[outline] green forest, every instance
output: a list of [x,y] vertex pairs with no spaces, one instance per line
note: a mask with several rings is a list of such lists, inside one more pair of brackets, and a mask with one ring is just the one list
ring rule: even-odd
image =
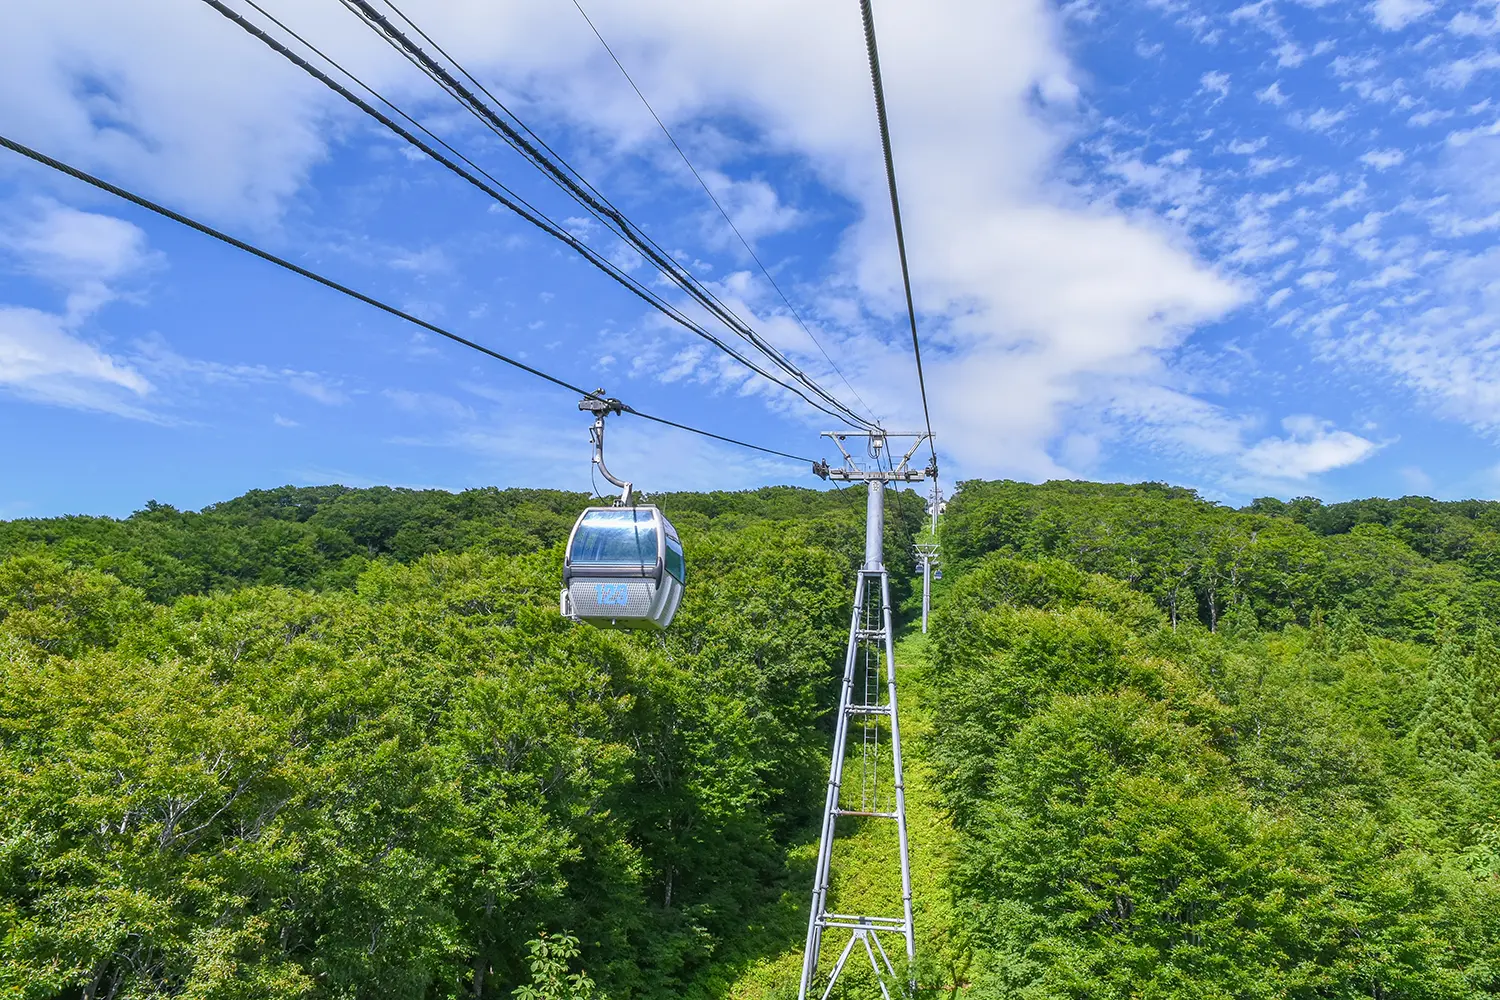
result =
[[[24,998],[534,998],[777,1000],[795,996],[834,707],[863,537],[864,492],[790,489],[654,495],[686,544],[689,586],[677,620],[663,633],[606,632],[569,622],[556,609],[564,541],[587,495],[541,490],[430,491],[282,487],[189,512],[152,502],[129,518],[73,517],[0,522],[0,996]],[[889,493],[885,555],[902,620],[900,664],[918,913],[918,993],[969,998],[1358,998],[1500,997],[1500,502],[1258,500],[1238,510],[1164,484],[963,482],[938,523],[944,566],[929,634],[921,636],[912,542],[928,525],[920,496]],[[888,895],[891,871],[869,864],[834,886],[846,898]],[[842,847],[861,860],[883,847],[875,830],[856,829]],[[852,976],[840,996],[879,996]]]

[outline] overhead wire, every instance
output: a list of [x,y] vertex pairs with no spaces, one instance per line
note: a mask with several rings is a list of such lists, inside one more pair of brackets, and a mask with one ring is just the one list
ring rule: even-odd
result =
[[[583,207],[630,244],[659,270],[795,378],[802,380],[826,396],[830,396],[756,332],[653,239],[620,212],[602,193],[571,165],[426,32],[392,0],[381,1],[450,64],[495,106],[489,107],[365,0],[340,0],[387,41],[484,124],[568,191]],[[518,134],[517,128],[532,138],[536,146]]]
[[[0,145],[31,160],[198,232],[447,339],[584,397],[597,397],[597,393],[471,340],[378,299],[169,208],[0,134]],[[812,462],[808,458],[712,432],[642,411],[620,402],[621,411],[647,420],[748,449],[801,462]]]
[[[856,423],[847,415],[817,401],[793,385],[784,382],[718,338],[514,192],[435,135],[432,139],[474,169],[469,170],[408,130],[220,0],[202,0],[208,5],[409,143],[534,226],[562,242],[653,307],[735,359],[751,371],[789,391],[824,413],[850,423]],[[248,4],[334,68],[431,137],[431,133],[356,77],[253,1],[247,0]]]
[[878,424],[879,418],[864,400],[803,319],[798,311],[710,187],[635,81],[579,0],[572,0],[573,4],[662,132],[726,223],[784,303],[799,326],[857,400]]
[[624,286],[672,319],[727,353],[752,371],[777,384],[830,415],[843,418],[769,373],[718,339],[571,233],[531,205],[468,157],[434,134],[423,125],[252,0],[245,0],[249,5],[334,68],[465,163],[490,183],[484,184],[374,109],[289,49],[216,0],[204,1],[281,54],[419,149],[551,235],[565,243]]
[[860,4],[889,192],[917,374],[933,468],[935,473],[937,462],[920,349],[917,324],[901,215],[896,177],[871,0],[860,0]]
[[[341,0],[344,5],[479,121],[538,168],[586,210],[699,305],[759,351],[790,378],[809,389],[838,411],[841,418],[854,426],[871,427],[876,425],[846,406],[777,350],[685,267],[626,216],[546,143],[472,74],[413,21],[391,0],[384,0],[384,4],[453,67],[452,72],[367,0]],[[474,86],[467,87],[460,76]]]

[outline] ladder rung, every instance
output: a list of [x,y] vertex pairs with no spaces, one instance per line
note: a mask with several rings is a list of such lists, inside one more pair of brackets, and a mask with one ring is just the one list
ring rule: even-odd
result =
[[847,926],[859,926],[885,928],[904,929],[905,925],[904,918],[850,915],[829,913],[819,918],[819,923],[828,926],[836,921],[838,925]]
[[894,819],[898,818],[898,814],[894,812],[878,812],[854,810],[836,809],[834,815],[841,816]]

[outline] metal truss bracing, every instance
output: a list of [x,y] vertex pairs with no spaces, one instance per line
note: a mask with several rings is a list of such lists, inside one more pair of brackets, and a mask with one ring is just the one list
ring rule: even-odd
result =
[[[886,1000],[891,997],[890,985],[900,979],[881,936],[899,940],[908,964],[914,957],[911,883],[888,577],[883,565],[876,569],[862,569],[858,576],[835,733],[799,999],[817,996],[827,999],[852,955],[867,959]],[[890,860],[900,867],[902,894],[900,915],[839,914],[828,909],[838,821],[845,818],[870,822],[893,821],[897,824],[899,857]],[[814,992],[819,981],[819,960],[825,936],[848,934],[821,994]],[[889,721],[889,758],[890,808],[882,799],[879,777],[881,754],[878,724]],[[845,788],[846,764],[859,766],[857,786]],[[861,742],[852,755],[850,744],[851,729],[857,727]],[[880,483],[871,483],[870,490],[884,490]]]
[[[884,1000],[909,993],[914,985],[908,977],[915,954],[911,873],[897,691],[889,578],[883,558],[885,483],[920,481],[927,473],[908,470],[907,462],[927,436],[921,433],[905,456],[883,457],[888,437],[908,435],[856,434],[831,434],[846,459],[843,469],[824,466],[818,471],[827,478],[866,481],[868,490],[866,557],[857,577],[833,743],[799,995],[799,1000],[828,1000],[852,958],[859,965],[867,961]],[[901,888],[900,913],[875,914],[844,913],[831,909],[837,835],[841,822],[895,822],[897,830],[897,854],[889,863],[899,867]],[[843,444],[848,437],[868,437],[873,469],[863,470]],[[820,968],[825,941],[840,950],[825,975]],[[850,763],[857,767],[857,781],[845,781]],[[899,966],[892,956],[905,956]]]

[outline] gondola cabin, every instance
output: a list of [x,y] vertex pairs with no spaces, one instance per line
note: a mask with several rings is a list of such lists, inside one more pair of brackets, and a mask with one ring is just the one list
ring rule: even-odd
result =
[[677,611],[685,587],[685,563],[678,533],[655,505],[629,506],[588,508],[581,514],[571,534],[565,556],[560,610],[565,616],[601,627],[666,629]]

